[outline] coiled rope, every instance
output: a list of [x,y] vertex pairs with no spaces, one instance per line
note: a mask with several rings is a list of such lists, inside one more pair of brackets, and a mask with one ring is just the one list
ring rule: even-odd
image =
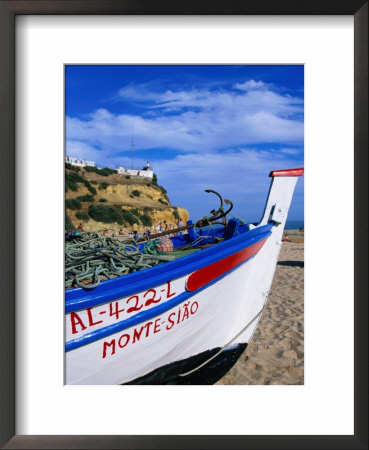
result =
[[148,242],[143,251],[140,251],[138,243],[132,238],[127,241],[123,241],[110,237],[106,237],[94,232],[87,232],[79,234],[74,240],[65,242],[65,288],[77,286],[87,289],[92,289],[97,287],[101,281],[137,271],[146,268],[152,267],[160,263],[171,261],[174,257],[167,255],[161,255],[155,248],[155,241]]

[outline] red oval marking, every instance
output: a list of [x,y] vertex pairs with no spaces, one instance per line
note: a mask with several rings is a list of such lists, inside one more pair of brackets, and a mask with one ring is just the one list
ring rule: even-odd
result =
[[269,177],[288,176],[302,176],[304,172],[304,168],[298,168],[294,169],[290,169],[282,170],[271,171],[269,175]]
[[198,270],[190,275],[187,280],[186,287],[186,291],[192,292],[205,285],[244,262],[256,254],[262,247],[266,241],[265,239],[252,245],[238,252],[223,259]]

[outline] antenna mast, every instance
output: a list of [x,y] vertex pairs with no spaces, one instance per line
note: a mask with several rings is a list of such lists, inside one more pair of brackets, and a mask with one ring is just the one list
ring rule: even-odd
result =
[[131,148],[132,160],[131,164],[131,168],[133,171],[133,167],[134,151],[133,136],[132,134]]

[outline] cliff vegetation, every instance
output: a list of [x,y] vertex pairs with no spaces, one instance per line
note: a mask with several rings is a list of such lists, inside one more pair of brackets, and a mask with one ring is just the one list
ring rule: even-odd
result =
[[114,170],[106,168],[100,169],[89,167],[82,168],[66,164],[65,171],[65,230],[75,230],[81,222],[85,231],[99,231],[108,230],[117,234],[120,229],[130,233],[135,222],[138,226],[138,231],[142,232],[149,228],[153,232],[158,222],[166,220],[169,225],[176,228],[180,216],[185,224],[189,217],[188,211],[181,207],[171,205],[166,190],[158,184],[155,173],[152,180],[141,177],[135,177],[119,174]]

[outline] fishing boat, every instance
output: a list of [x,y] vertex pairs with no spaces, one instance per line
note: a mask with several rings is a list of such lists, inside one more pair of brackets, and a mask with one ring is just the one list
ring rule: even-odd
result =
[[[184,248],[189,250],[185,256],[171,259],[157,265],[103,281],[92,289],[87,289],[81,284],[65,291],[65,322],[66,384],[99,385],[136,384],[213,384],[231,368],[248,345],[265,307],[276,266],[288,212],[297,180],[304,173],[302,168],[272,171],[269,192],[261,221],[256,224],[248,224],[236,218],[224,221],[224,205],[217,211],[212,210],[212,219],[222,219],[217,225],[209,226],[212,221],[207,219],[195,224],[188,223],[177,235],[169,237],[173,250]],[[148,244],[142,243],[141,250]]]

